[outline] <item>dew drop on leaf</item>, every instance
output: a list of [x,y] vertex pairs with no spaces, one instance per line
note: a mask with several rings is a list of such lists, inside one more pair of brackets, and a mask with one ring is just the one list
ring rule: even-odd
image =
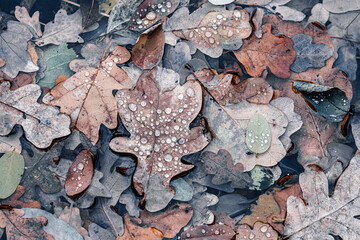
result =
[[271,142],[271,133],[269,125],[265,117],[259,114],[255,114],[250,120],[248,125],[246,129],[246,144],[250,151],[251,151],[258,154],[266,152],[270,146]]

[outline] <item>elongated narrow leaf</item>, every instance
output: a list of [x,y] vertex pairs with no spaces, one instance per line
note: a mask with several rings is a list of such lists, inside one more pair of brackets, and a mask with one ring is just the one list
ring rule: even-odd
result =
[[16,152],[9,152],[5,154],[0,158],[0,198],[6,198],[13,194],[15,191],[22,177],[22,175],[24,171],[24,160],[23,156]]
[[246,142],[247,146],[252,152],[257,153],[263,153],[267,151],[269,149],[271,141],[271,133],[269,125],[267,121],[263,116],[259,114],[255,114],[250,120],[246,130]]

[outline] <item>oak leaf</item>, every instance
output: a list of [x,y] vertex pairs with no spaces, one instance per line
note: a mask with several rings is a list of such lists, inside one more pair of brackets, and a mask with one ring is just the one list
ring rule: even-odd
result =
[[83,228],[81,224],[82,222],[80,215],[80,211],[79,208],[73,207],[74,206],[68,207],[66,206],[62,211],[59,216],[58,218],[61,220],[65,221],[67,223],[71,226],[74,227],[81,236],[86,236],[88,235],[88,231],[84,228]]
[[249,239],[262,239],[277,240],[278,238],[278,234],[269,224],[265,224],[260,222],[256,222],[253,227],[253,229],[252,229],[247,225],[239,225],[236,231],[237,233],[236,240]]
[[263,34],[261,39],[257,39],[254,35],[249,40],[245,40],[243,46],[238,50],[233,52],[240,62],[244,65],[246,70],[248,74],[254,77],[260,77],[263,71],[268,67],[272,73],[278,77],[282,78],[286,78],[290,77],[290,65],[294,62],[296,57],[296,53],[293,47],[293,43],[289,37],[282,35],[273,35],[271,31],[271,24],[264,24],[262,27],[262,32]]
[[98,70],[93,68],[89,68],[81,71],[64,81],[59,83],[50,91],[49,95],[45,96],[43,101],[51,105],[60,107],[60,111],[71,116],[73,125],[90,139],[94,145],[98,140],[100,124],[104,124],[107,128],[115,128],[117,124],[117,113],[116,100],[111,92],[115,89],[128,89],[133,85],[125,71],[115,65],[118,63],[124,63],[130,59],[130,54],[125,48],[118,46],[101,64]]
[[37,101],[41,94],[40,86],[33,84],[26,85],[14,91],[10,91],[10,86],[9,82],[1,82],[0,87],[0,135],[5,135],[9,134],[15,124],[21,124],[24,130],[26,138],[38,148],[44,148],[49,147],[53,140],[53,139],[62,137],[70,134],[69,126],[70,124],[70,118],[64,114],[60,114],[58,108],[38,103]]
[[235,233],[231,227],[225,225],[219,224],[216,224],[212,225],[201,225],[193,227],[185,231],[181,234],[181,240],[203,240],[212,239],[225,240],[232,239],[232,238],[235,234]]
[[0,137],[0,153],[6,153],[4,152],[14,151],[20,153],[21,153],[22,148],[20,140],[20,138],[23,134],[22,128],[20,126],[16,126],[13,130],[13,133],[9,135],[4,137]]
[[42,37],[42,33],[39,21],[39,11],[34,12],[33,16],[31,18],[26,8],[24,7],[16,6],[15,11],[15,17],[21,22],[29,26],[31,31],[32,31],[34,36]]
[[16,191],[9,197],[5,199],[0,201],[0,206],[3,205],[3,206],[6,205],[15,208],[40,208],[40,204],[36,201],[32,201],[24,202],[19,201],[19,198],[25,193],[25,189],[23,186],[19,185],[18,184]]
[[146,205],[146,209],[150,211],[157,211],[165,207],[174,195],[174,191],[169,185],[171,179],[175,176],[183,172],[190,170],[194,166],[185,164],[181,162],[181,157],[201,150],[207,145],[209,140],[204,136],[202,127],[196,127],[189,129],[189,125],[195,118],[201,109],[202,99],[202,92],[200,84],[191,80],[182,86],[176,84],[172,90],[168,88],[170,85],[161,85],[160,81],[165,81],[161,77],[167,77],[170,75],[163,71],[158,67],[150,72],[146,72],[141,75],[135,88],[133,91],[124,90],[118,91],[116,95],[118,106],[120,116],[125,127],[130,133],[131,137],[118,137],[111,140],[110,144],[110,148],[117,152],[130,153],[136,155],[138,159],[138,164],[133,179],[134,185],[137,192],[142,195],[145,194]]

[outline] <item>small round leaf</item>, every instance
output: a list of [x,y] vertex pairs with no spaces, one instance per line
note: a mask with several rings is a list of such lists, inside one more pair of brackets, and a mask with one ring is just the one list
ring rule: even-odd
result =
[[15,192],[17,187],[21,180],[23,172],[24,172],[24,160],[23,156],[18,153],[13,151],[14,152],[9,152],[4,154],[0,159],[0,199],[4,199],[10,196]]
[[269,148],[271,143],[271,131],[269,125],[267,121],[263,116],[259,114],[255,114],[250,120],[248,125],[246,129],[246,143],[249,150],[253,152],[258,154],[266,152]]

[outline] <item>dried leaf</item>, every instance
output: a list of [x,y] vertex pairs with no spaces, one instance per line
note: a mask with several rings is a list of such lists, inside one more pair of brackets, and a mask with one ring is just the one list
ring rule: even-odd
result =
[[214,239],[221,240],[225,240],[232,239],[232,238],[235,234],[235,232],[229,227],[225,225],[217,224],[213,224],[215,225],[204,225],[196,226],[185,231],[181,234],[181,240],[210,240]]
[[332,235],[338,236],[344,239],[356,239],[360,236],[359,227],[359,220],[355,216],[359,215],[359,187],[360,185],[359,178],[353,176],[359,176],[360,162],[359,151],[351,161],[349,165],[337,181],[333,195],[329,197],[328,185],[326,176],[321,170],[312,168],[306,168],[304,173],[300,175],[299,181],[303,195],[303,199],[294,196],[290,196],[287,201],[287,214],[284,232],[287,235],[291,235],[290,239],[323,239],[328,238]]
[[293,49],[293,43],[290,38],[282,35],[273,35],[271,32],[271,24],[264,24],[262,27],[262,31],[263,35],[261,39],[257,39],[254,35],[248,40],[246,40],[243,46],[238,51],[234,51],[234,53],[237,58],[245,67],[249,75],[256,77],[260,77],[263,71],[268,67],[272,73],[278,77],[282,78],[286,78],[290,77],[290,71],[289,67],[294,61],[296,57],[296,53]]
[[0,198],[4,199],[12,195],[15,191],[17,187],[21,180],[23,172],[24,172],[24,160],[23,156],[16,152],[6,152],[0,159]]
[[176,47],[173,47],[169,45],[165,45],[165,51],[164,56],[162,61],[164,69],[165,68],[166,68],[174,70],[175,72],[179,72],[179,71],[184,64],[191,60],[190,48],[189,45],[185,42],[179,42],[174,46]]
[[21,22],[29,26],[32,32],[33,31],[34,32],[33,35],[39,37],[43,36],[42,35],[42,33],[39,21],[39,11],[34,12],[33,16],[31,18],[26,8],[24,7],[22,7],[16,6],[15,11],[15,17]]
[[296,52],[296,58],[294,62],[290,67],[291,70],[298,73],[301,72],[305,72],[309,67],[316,68],[320,68],[326,66],[326,60],[333,56],[333,52],[330,46],[323,44],[312,44],[312,37],[306,34],[298,34],[291,38],[294,43],[293,47]]
[[233,164],[233,160],[229,152],[223,149],[220,149],[217,154],[210,152],[206,151],[202,153],[201,157],[204,164],[205,171],[209,174],[215,175],[212,179],[212,183],[216,185],[220,185],[231,181],[231,188],[244,188],[248,186],[252,181],[252,180],[248,174],[243,172],[243,167],[241,163]]
[[141,219],[138,219],[138,221],[132,221],[132,219],[127,213],[124,218],[125,220],[125,227],[124,234],[116,239],[117,240],[129,240],[146,239],[159,240],[163,239],[163,233],[159,230],[155,228],[145,226],[145,227],[141,226]]
[[201,108],[202,98],[201,86],[196,82],[191,81],[181,86],[177,85],[173,90],[167,89],[163,89],[158,85],[157,81],[162,81],[161,77],[167,77],[167,75],[161,75],[161,69],[157,68],[150,72],[144,72],[141,76],[134,91],[121,90],[116,95],[120,116],[122,118],[124,125],[131,135],[129,138],[125,137],[118,137],[111,140],[110,147],[113,151],[129,153],[136,155],[138,159],[138,165],[133,178],[136,190],[141,195],[145,193],[146,205],[146,209],[151,212],[160,210],[165,207],[174,195],[174,191],[169,185],[171,179],[175,176],[192,168],[192,165],[186,165],[181,162],[181,156],[199,151],[208,144],[208,139],[204,136],[202,127],[195,127],[189,130],[189,125],[195,118]]
[[308,23],[313,22],[317,22],[325,26],[325,25],[329,18],[329,12],[324,8],[323,4],[319,3],[316,3],[311,10],[311,15],[308,20]]
[[141,34],[137,42],[134,46],[132,50],[132,59],[133,63],[142,69],[151,69],[157,66],[161,62],[164,51],[165,41],[164,32],[162,31],[162,27],[161,25],[150,33]]
[[236,231],[237,233],[236,240],[249,239],[262,239],[277,240],[278,238],[278,234],[270,225],[259,222],[256,222],[252,230],[248,225],[239,225]]
[[14,209],[10,211],[6,210],[0,210],[0,228],[6,228],[6,234],[8,239],[26,240],[30,239],[47,240],[54,240],[53,236],[47,233],[42,229],[46,222],[46,218],[42,217],[38,217],[32,218],[27,219],[23,218],[24,210],[20,209]]
[[175,191],[174,200],[183,201],[189,201],[192,199],[193,195],[193,190],[190,184],[186,182],[183,178],[179,178],[170,182],[170,186],[172,186],[173,187]]
[[42,37],[35,42],[39,46],[44,46],[49,44],[53,44],[58,45],[62,42],[75,42],[84,43],[83,39],[79,35],[82,29],[82,18],[80,9],[71,15],[67,15],[66,10],[60,9],[56,14],[54,20],[50,22],[45,25],[45,29]]
[[360,9],[360,3],[359,1],[345,0],[341,1],[331,0],[324,0],[323,3],[324,8],[330,12],[333,13],[342,13],[351,11],[358,10]]
[[20,208],[18,207],[25,208],[40,208],[40,204],[36,201],[22,202],[18,200],[25,192],[25,188],[23,186],[19,185],[18,184],[16,191],[9,197],[5,199],[0,201],[0,204],[10,206],[14,208]]
[[25,24],[13,21],[9,21],[7,25],[7,30],[1,32],[0,35],[0,57],[7,63],[0,70],[12,78],[15,78],[20,71],[25,72],[34,72],[40,69],[33,63],[27,50],[27,42],[32,38],[32,34]]
[[[229,11],[223,10],[218,12],[217,11],[209,12],[201,21],[198,25],[191,28],[184,28],[180,30],[172,31],[177,36],[195,42],[198,49],[204,53],[214,58],[219,57],[222,53],[222,49],[237,50],[242,44],[242,39],[249,37],[252,31],[249,21],[249,14],[244,10],[239,10]],[[181,21],[188,21],[186,18]]]
[[94,170],[92,155],[88,150],[82,150],[77,156],[72,164],[69,169],[67,177],[65,181],[65,186],[64,184],[65,191],[68,196],[72,196],[80,194],[88,188],[91,182],[93,176]]
[[87,236],[85,236],[85,240],[95,240],[106,239],[111,240],[109,239],[114,239],[115,237],[111,232],[105,229],[94,223],[91,223],[88,228],[89,233],[89,237]]
[[29,84],[14,91],[10,91],[10,85],[7,81],[0,84],[0,93],[1,91],[0,100],[0,119],[2,119],[0,123],[0,135],[8,135],[16,123],[23,126],[26,138],[32,143],[39,148],[44,148],[49,147],[53,140],[53,139],[62,137],[70,134],[69,126],[70,124],[70,118],[64,114],[60,114],[57,108],[43,104],[39,104],[37,101],[41,94],[41,90],[39,86],[34,84]]
[[[216,211],[225,214],[229,215],[238,214],[243,212],[250,208],[250,204],[255,200],[253,199],[248,199],[244,196],[239,194],[227,194],[219,197],[219,202],[216,206]],[[218,222],[218,218],[216,215],[216,219]]]
[[70,226],[74,227],[81,236],[83,236],[83,237],[88,235],[88,231],[84,228],[81,225],[82,220],[81,222],[80,212],[79,208],[73,207],[68,207],[66,206],[62,211],[59,217],[57,217],[70,225]]
[[117,63],[122,63],[128,61],[130,57],[129,52],[124,48],[119,46],[102,62],[99,70],[91,68],[81,71],[57,85],[50,91],[50,95],[45,96],[43,101],[54,106],[60,106],[60,111],[71,116],[73,125],[80,131],[86,135],[94,145],[98,141],[99,129],[101,123],[110,128],[115,128],[117,124],[117,117],[116,100],[112,93],[113,89],[127,89],[131,87],[131,81],[123,70],[116,66]]
[[273,1],[267,5],[266,4],[266,8],[275,13],[279,15],[280,15],[281,19],[285,21],[291,21],[300,22],[307,16],[302,12],[284,5],[285,4],[291,1],[292,0],[279,1],[275,1],[277,0]]
[[4,153],[8,152],[13,151],[20,153],[21,153],[22,147],[19,139],[23,134],[22,128],[18,126],[16,126],[13,131],[13,133],[8,136],[2,137],[0,137],[0,153]]

